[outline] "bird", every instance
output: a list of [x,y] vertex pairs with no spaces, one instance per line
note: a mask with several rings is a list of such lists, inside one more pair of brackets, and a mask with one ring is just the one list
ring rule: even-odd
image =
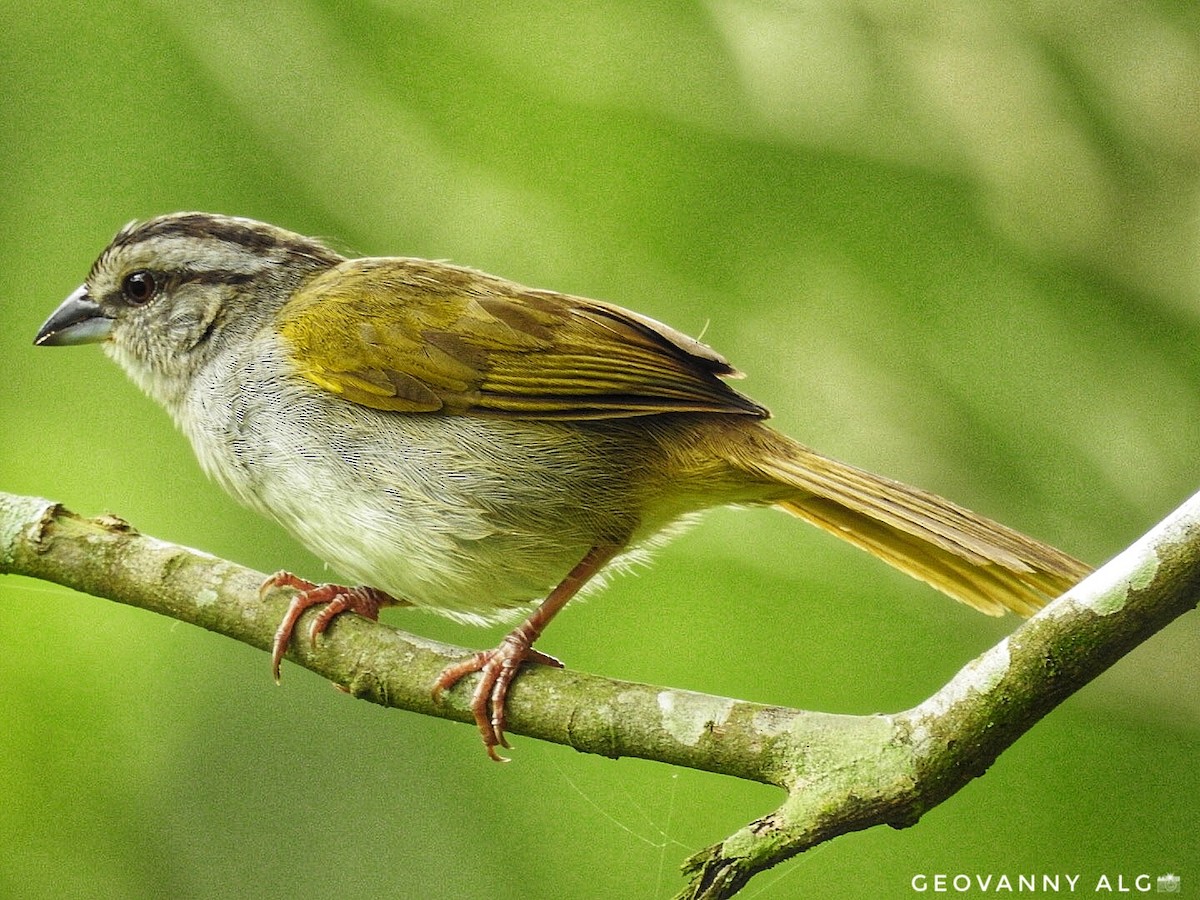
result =
[[303,612],[321,605],[308,630],[314,644],[337,616],[349,611],[377,620],[381,607],[400,605],[428,608],[471,624],[523,619],[496,647],[447,666],[431,688],[435,698],[476,672],[471,711],[489,757],[505,759],[508,689],[524,664],[562,665],[533,646],[551,620],[579,591],[644,558],[707,509],[722,505],[777,506],[984,613],[1029,615],[1087,575],[1090,567],[1070,555],[935,495],[820,454],[767,425],[768,410],[728,384],[741,374],[716,350],[658,321],[608,302],[532,288],[461,265],[408,257],[348,258],[319,240],[250,218],[182,211],[127,224],[102,251],[82,284],[49,316],[34,340],[41,347],[98,343],[151,399],[159,403],[190,442],[203,470],[240,503],[270,518],[347,579],[348,584],[316,583],[282,570],[264,581],[261,594],[288,587],[295,591],[272,644],[275,679]]

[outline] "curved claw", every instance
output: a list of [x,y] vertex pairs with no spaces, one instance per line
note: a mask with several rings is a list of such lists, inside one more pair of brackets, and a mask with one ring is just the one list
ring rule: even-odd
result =
[[285,571],[280,571],[266,579],[260,588],[260,599],[272,589],[280,587],[294,588],[296,592],[274,636],[272,648],[272,671],[275,682],[279,684],[281,663],[300,617],[311,607],[322,604],[329,604],[315,618],[309,629],[310,642],[314,647],[318,637],[325,632],[335,617],[346,611],[351,611],[377,622],[381,606],[397,605],[400,601],[377,589],[363,586],[350,587],[333,584],[316,585]]
[[477,653],[465,661],[446,667],[435,683],[432,696],[436,702],[442,692],[473,672],[481,672],[481,677],[472,695],[471,710],[489,757],[495,761],[508,761],[496,752],[496,746],[510,747],[505,737],[507,693],[523,662],[531,662],[561,668],[563,664],[556,659],[533,649],[532,645],[555,615],[600,568],[618,552],[621,543],[594,546],[528,618],[502,641],[494,650]]
[[478,652],[468,659],[445,668],[435,683],[432,694],[436,701],[443,692],[471,673],[479,672],[481,677],[473,692],[470,707],[488,755],[493,761],[508,762],[507,758],[497,752],[496,747],[512,748],[505,735],[507,693],[522,664],[528,661],[562,669],[560,661],[531,647],[527,638],[519,630],[507,636],[494,650]]

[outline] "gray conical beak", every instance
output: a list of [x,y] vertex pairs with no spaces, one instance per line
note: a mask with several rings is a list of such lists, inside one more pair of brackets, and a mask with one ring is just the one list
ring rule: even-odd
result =
[[37,346],[58,346],[75,345],[102,341],[109,335],[113,322],[86,293],[86,286],[81,286],[68,297],[43,324],[34,341]]

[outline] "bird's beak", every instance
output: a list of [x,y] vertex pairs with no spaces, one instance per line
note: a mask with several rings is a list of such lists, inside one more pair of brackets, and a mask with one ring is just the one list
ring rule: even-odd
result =
[[41,327],[33,343],[39,346],[60,346],[75,345],[102,341],[109,335],[114,321],[103,312],[99,306],[87,296],[86,286],[81,286],[70,295],[54,312]]

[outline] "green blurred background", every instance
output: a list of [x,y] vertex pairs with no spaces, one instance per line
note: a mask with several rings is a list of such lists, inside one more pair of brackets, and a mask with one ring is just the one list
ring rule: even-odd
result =
[[[775,410],[778,427],[834,455],[935,490],[1100,563],[1194,492],[1200,432],[1200,7],[1189,3],[613,2],[277,3],[4,3],[0,48],[0,223],[0,489],[55,498],[84,513],[117,512],[145,531],[257,567],[323,576],[322,564],[204,480],[180,434],[97,349],[35,350],[31,337],[118,227],[132,218],[191,208],[259,217],[359,252],[448,258],[532,284],[616,301],[704,337],[750,375],[740,386]],[[640,761],[598,759],[517,737],[511,765],[489,764],[471,728],[357,703],[291,664],[274,688],[264,654],[187,626],[28,579],[0,579],[0,895],[16,897],[667,897],[680,887],[677,862],[779,803],[774,789]],[[656,566],[565,612],[540,646],[585,671],[769,702],[855,714],[915,704],[1017,623],[978,616],[801,524],[773,512],[720,511],[664,551]],[[758,877],[744,896],[908,897],[916,873],[1082,873],[1081,893],[1101,875],[1181,873],[1184,893],[1199,891],[1200,627],[1189,615],[1042,722],[986,774],[909,830],[853,834]],[[500,634],[397,610],[388,622],[460,645],[491,646]]]

